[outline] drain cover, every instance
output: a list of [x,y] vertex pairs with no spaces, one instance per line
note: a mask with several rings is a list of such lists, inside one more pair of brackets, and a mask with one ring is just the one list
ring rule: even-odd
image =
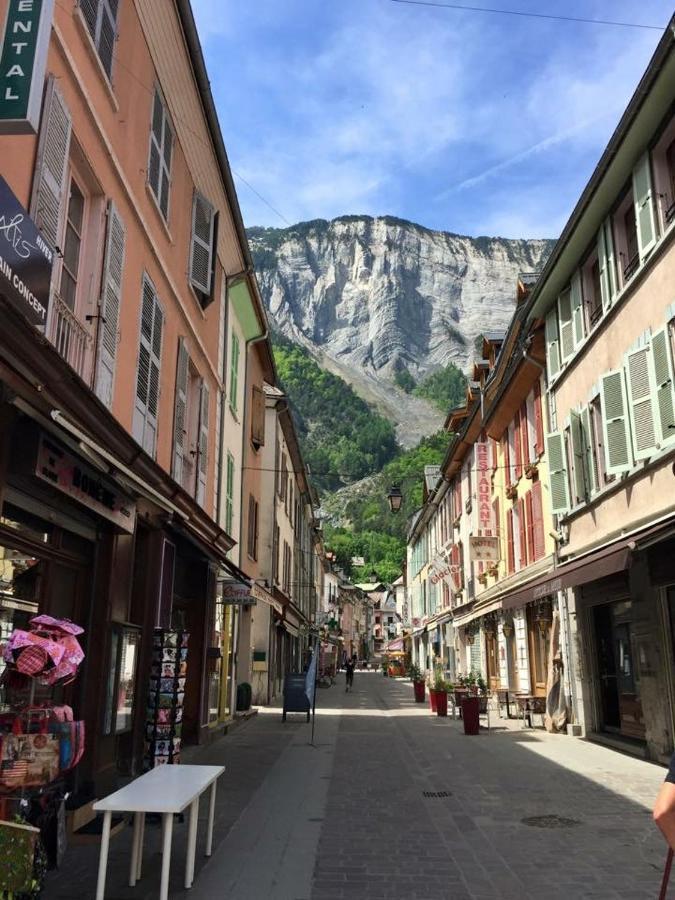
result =
[[444,798],[452,796],[451,792],[445,791],[440,791],[436,792],[430,791],[422,791],[424,798]]
[[523,818],[521,822],[526,825],[532,827],[552,829],[558,829],[571,828],[580,825],[581,821],[554,815],[542,815]]

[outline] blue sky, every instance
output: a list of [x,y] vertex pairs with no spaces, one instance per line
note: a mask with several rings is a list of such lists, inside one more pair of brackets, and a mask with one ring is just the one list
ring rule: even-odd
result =
[[[395,215],[431,227],[465,234],[516,237],[557,237],[640,78],[661,35],[659,31],[570,23],[408,5],[380,0],[192,0],[214,94],[246,225],[284,226],[284,222],[247,187],[242,177],[290,222],[348,214]],[[673,9],[671,0],[485,0],[491,7],[665,25]]]

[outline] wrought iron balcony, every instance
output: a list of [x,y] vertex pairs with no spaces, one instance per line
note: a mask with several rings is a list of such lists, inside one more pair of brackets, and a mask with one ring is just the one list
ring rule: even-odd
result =
[[85,382],[90,383],[91,379],[92,347],[92,337],[88,330],[77,318],[73,312],[64,302],[57,292],[53,292],[51,299],[52,309],[48,337],[61,355]]
[[625,267],[623,271],[624,281],[626,284],[635,273],[639,266],[640,261],[638,252],[636,252],[630,259]]
[[675,201],[665,210],[665,218],[666,224],[670,224],[675,217]]

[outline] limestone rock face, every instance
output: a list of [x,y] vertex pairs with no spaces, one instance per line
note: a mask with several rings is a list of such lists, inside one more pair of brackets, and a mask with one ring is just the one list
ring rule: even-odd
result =
[[442,416],[395,386],[394,373],[405,368],[416,381],[452,361],[465,371],[474,358],[474,339],[485,331],[506,329],[514,308],[517,273],[539,271],[553,244],[547,240],[510,240],[498,238],[472,238],[431,230],[393,217],[344,216],[331,221],[317,220],[282,229],[251,228],[249,236],[259,282],[273,327],[309,348],[324,366],[346,378],[364,398],[375,403],[399,424],[399,435],[405,445],[438,428]]

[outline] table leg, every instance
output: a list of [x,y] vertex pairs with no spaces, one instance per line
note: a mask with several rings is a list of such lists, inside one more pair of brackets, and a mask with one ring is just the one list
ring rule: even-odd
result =
[[162,844],[162,862],[161,875],[160,900],[168,900],[168,890],[172,841],[173,819],[173,813],[163,813]]
[[96,900],[104,900],[105,886],[111,825],[112,811],[104,811],[104,817],[100,853],[97,885]]
[[196,850],[197,828],[199,804],[199,796],[190,805],[189,817],[187,855],[185,882],[185,888],[188,889],[192,887],[194,876]]
[[141,821],[141,813],[137,811],[134,815],[133,829],[132,846],[131,860],[129,878],[129,886],[134,888],[138,875],[139,844]]
[[211,788],[209,806],[208,826],[207,837],[207,842],[205,856],[210,857],[212,853],[213,833],[215,810],[215,805],[217,780],[213,781]]
[[141,816],[138,849],[138,859],[136,875],[137,880],[141,880],[143,852],[145,821],[145,812],[138,814]]

